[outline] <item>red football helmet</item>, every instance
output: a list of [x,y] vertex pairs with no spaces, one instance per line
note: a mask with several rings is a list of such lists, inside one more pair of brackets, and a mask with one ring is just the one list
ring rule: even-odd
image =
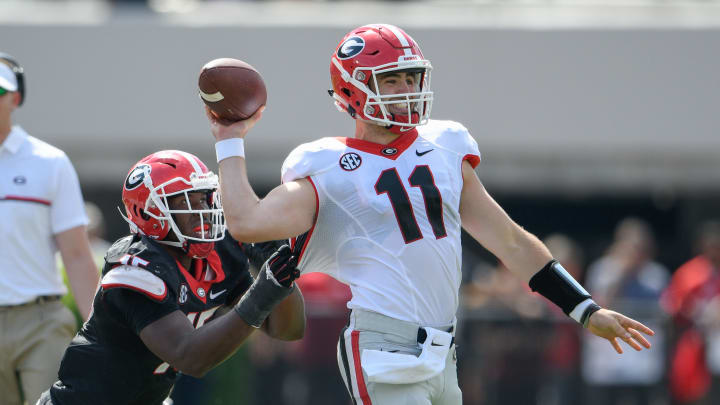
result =
[[[339,44],[331,58],[330,71],[333,88],[330,92],[339,110],[348,112],[353,118],[365,120],[389,127],[392,132],[401,134],[411,130],[415,127],[428,122],[434,93],[429,92],[431,64],[425,59],[417,43],[400,28],[386,24],[372,24],[357,28],[348,33]],[[372,89],[378,89],[377,75],[393,71],[403,71],[417,74],[417,87],[414,92],[399,94],[380,94]],[[400,104],[407,107],[407,115],[392,114],[387,107],[392,104]]]
[[[125,220],[130,224],[131,232],[145,235],[156,240],[160,243],[182,248],[195,257],[205,257],[212,249],[213,243],[224,238],[225,226],[221,203],[217,193],[219,184],[217,175],[210,171],[200,159],[193,155],[182,151],[169,150],[154,153],[137,162],[128,173],[123,187],[122,198],[126,214]],[[189,214],[200,215],[200,235],[184,235],[173,219],[173,214]],[[196,210],[191,207],[188,192],[207,192],[209,209]],[[169,210],[168,197],[184,194],[188,208],[181,210]],[[171,229],[176,235],[178,242],[164,240]],[[209,214],[210,224],[206,219]]]

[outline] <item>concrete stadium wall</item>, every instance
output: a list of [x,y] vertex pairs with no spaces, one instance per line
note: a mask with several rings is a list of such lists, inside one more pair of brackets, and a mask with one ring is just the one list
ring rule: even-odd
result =
[[[478,170],[487,187],[507,193],[592,193],[703,192],[720,189],[720,52],[720,31],[713,29],[591,29],[533,30],[477,28],[415,28],[410,31],[433,64],[434,118],[461,120],[478,141],[484,159]],[[246,148],[252,180],[265,184],[278,183],[281,160],[297,144],[324,136],[352,136],[354,125],[346,115],[336,112],[327,94],[329,55],[349,27],[185,27],[147,23],[82,26],[0,25],[0,48],[15,55],[25,66],[29,91],[27,104],[13,115],[29,132],[66,150],[74,162],[84,183],[120,183],[132,163],[156,149],[177,148],[193,152],[213,164],[212,140],[195,86],[200,66],[219,56],[245,59],[263,73],[269,93],[267,114],[249,137]]]

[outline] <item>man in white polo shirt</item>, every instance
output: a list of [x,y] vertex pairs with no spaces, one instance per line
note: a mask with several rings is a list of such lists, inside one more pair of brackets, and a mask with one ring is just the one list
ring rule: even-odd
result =
[[59,363],[65,348],[75,333],[75,321],[69,310],[63,306],[59,298],[67,292],[54,260],[56,250],[60,251],[80,312],[86,320],[90,311],[92,298],[98,284],[99,274],[92,257],[86,230],[87,218],[76,172],[64,152],[29,135],[20,126],[12,126],[11,114],[22,103],[24,94],[24,79],[22,69],[9,55],[0,53],[0,215],[3,219],[0,223],[0,336],[0,403],[7,405],[23,404],[22,400],[34,405],[42,392],[56,380]]

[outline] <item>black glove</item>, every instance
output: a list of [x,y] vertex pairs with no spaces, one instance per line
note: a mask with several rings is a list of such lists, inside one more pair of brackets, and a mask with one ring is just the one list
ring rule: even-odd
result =
[[240,246],[252,265],[259,270],[268,259],[281,247],[287,243],[286,241],[282,240],[272,241],[258,243],[251,243],[253,244],[242,243]]
[[295,287],[292,282],[299,277],[300,273],[296,266],[296,259],[293,255],[288,245],[283,245],[263,264],[256,279],[234,308],[235,312],[249,325],[259,328],[275,306],[291,294]]
[[276,281],[281,285],[285,287],[290,287],[294,281],[296,279],[300,276],[300,272],[297,268],[297,260],[288,245],[282,245],[276,252],[272,254],[265,264],[272,273]]

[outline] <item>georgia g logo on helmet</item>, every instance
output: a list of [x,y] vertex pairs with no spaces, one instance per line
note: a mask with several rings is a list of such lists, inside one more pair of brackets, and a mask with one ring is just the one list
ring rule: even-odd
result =
[[342,60],[348,59],[353,57],[357,55],[364,49],[365,45],[364,39],[358,36],[353,36],[344,41],[338,48],[337,53],[337,57]]
[[125,190],[131,190],[136,188],[143,183],[146,174],[150,174],[151,166],[146,164],[139,165],[129,173],[124,184]]

